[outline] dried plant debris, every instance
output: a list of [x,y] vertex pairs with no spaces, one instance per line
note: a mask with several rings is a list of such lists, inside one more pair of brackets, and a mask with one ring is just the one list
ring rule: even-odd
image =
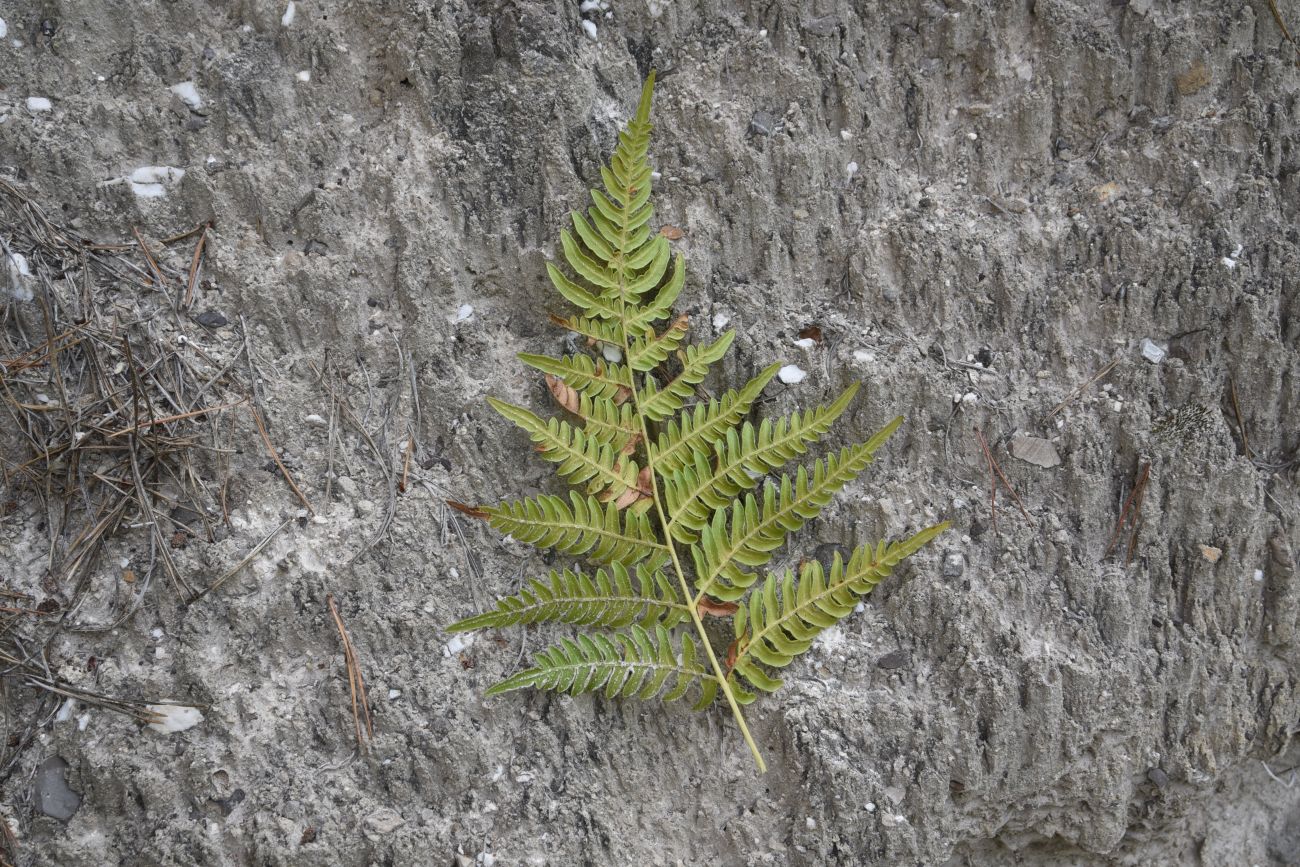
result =
[[1159,416],[1154,422],[1151,429],[1153,434],[1159,441],[1185,447],[1205,437],[1215,426],[1214,412],[1206,406],[1195,404],[1188,404]]
[[[0,342],[0,540],[12,553],[9,568],[0,573],[0,638],[19,655],[0,654],[0,682],[13,699],[16,684],[27,698],[21,712],[5,717],[4,726],[47,721],[46,705],[71,699],[124,713],[146,725],[162,721],[147,701],[108,699],[50,674],[61,670],[55,651],[78,634],[106,632],[126,622],[149,599],[167,591],[188,602],[203,590],[182,564],[192,540],[214,541],[228,524],[232,482],[230,458],[237,440],[257,442],[256,400],[249,385],[247,337],[230,330],[219,341],[193,323],[190,313],[202,284],[203,250],[210,236],[207,224],[158,242],[133,229],[128,243],[97,243],[53,222],[19,188],[0,180]],[[11,771],[26,738],[8,730],[0,761],[0,778]]]

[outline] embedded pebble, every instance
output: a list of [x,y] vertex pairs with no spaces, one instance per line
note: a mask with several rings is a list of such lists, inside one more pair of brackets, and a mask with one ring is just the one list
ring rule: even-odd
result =
[[778,372],[778,377],[784,384],[797,384],[803,381],[806,377],[807,373],[796,365],[785,365]]
[[794,345],[802,349],[809,350],[813,349],[817,342],[811,338],[801,338],[794,341]]
[[1222,555],[1222,551],[1219,547],[1204,545],[1200,545],[1200,551],[1203,557],[1208,561],[1213,564],[1218,562]]
[[598,32],[597,25],[593,22],[585,19],[582,23],[582,27],[586,35],[593,41],[598,41]]
[[281,21],[282,27],[289,27],[294,22],[296,15],[296,3],[290,0],[282,17]]
[[458,654],[472,646],[474,642],[474,638],[473,633],[453,635],[449,641],[443,647],[444,656],[449,657]]
[[196,84],[192,81],[184,81],[169,87],[169,91],[176,95],[181,101],[191,109],[196,111],[202,108],[204,104],[203,100],[197,89]]
[[447,318],[453,325],[470,319],[474,313],[474,307],[470,304],[461,304],[458,308],[455,313]]
[[26,106],[29,111],[34,113],[43,112],[48,112],[52,110],[52,103],[48,98],[40,97],[28,97],[26,101]]
[[1022,435],[1013,438],[1008,446],[1012,455],[1018,459],[1045,468],[1051,468],[1061,464],[1060,456],[1054,444],[1045,438]]
[[308,70],[302,70],[296,73],[295,77],[297,81],[305,83],[310,82],[311,78],[311,72]]
[[942,568],[944,577],[949,578],[957,578],[963,576],[965,565],[965,556],[959,551],[950,550],[945,553]]
[[193,727],[204,719],[203,715],[198,708],[174,705],[147,705],[148,710],[161,717],[158,721],[149,723],[147,727],[156,732],[167,734],[184,731]]
[[726,328],[730,321],[729,315],[720,311],[714,315],[712,319],[713,328],[717,331],[721,331]]
[[1148,361],[1154,364],[1158,364],[1162,362],[1167,354],[1167,350],[1163,348],[1148,338],[1143,338],[1140,344],[1140,350],[1143,357]]
[[[36,772],[33,791],[36,809],[43,815],[63,821],[71,819],[81,805],[81,796],[70,788],[66,780],[66,774],[70,766],[61,756],[53,755],[42,762]],[[0,821],[6,821],[1,816]]]

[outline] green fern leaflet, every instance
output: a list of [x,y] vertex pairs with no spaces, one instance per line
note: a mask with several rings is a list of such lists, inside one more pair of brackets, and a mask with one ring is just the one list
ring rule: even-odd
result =
[[[450,632],[554,622],[581,630],[534,656],[533,665],[488,689],[489,696],[526,688],[671,701],[690,695],[697,710],[724,698],[760,770],[766,769],[741,708],[782,684],[777,675],[899,565],[949,526],[934,525],[904,540],[865,545],[829,565],[808,561],[797,570],[759,575],[795,531],[817,516],[839,490],[858,476],[903,420],[896,418],[868,440],[783,472],[828,433],[858,392],[855,383],[829,404],[774,420],[749,421],[751,409],[780,366],[774,363],[740,388],[704,402],[696,399],[696,388],[732,345],[733,330],[707,345],[687,342],[687,317],[669,318],[686,279],[683,256],[673,254],[667,236],[651,230],[650,109],[654,83],[652,71],[630,120],[585,214],[574,212],[560,242],[569,271],[548,263],[551,283],[579,312],[552,320],[584,340],[591,354],[519,356],[541,372],[566,415],[544,419],[527,409],[490,398],[491,406],[521,429],[573,490],[567,498],[546,495],[467,510],[518,540],[585,559],[584,566],[552,572],[487,611],[452,624]],[[706,627],[705,617],[733,619],[734,640],[720,651],[722,630]]]

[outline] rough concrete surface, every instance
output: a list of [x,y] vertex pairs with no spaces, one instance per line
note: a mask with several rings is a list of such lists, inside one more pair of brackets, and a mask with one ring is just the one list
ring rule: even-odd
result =
[[[904,0],[617,0],[584,14],[575,0],[349,2],[0,0],[0,174],[57,220],[106,243],[163,238],[212,220],[195,312],[220,312],[227,325],[190,333],[212,353],[233,358],[247,336],[271,436],[321,519],[292,524],[221,590],[186,608],[161,576],[134,616],[109,633],[64,633],[47,650],[52,670],[94,654],[100,694],[202,705],[202,723],[167,735],[93,706],[54,718],[49,697],[10,678],[2,694],[9,731],[45,713],[0,788],[16,865],[374,865],[1125,864],[1276,865],[1300,863],[1300,746],[1297,450],[1300,446],[1300,67],[1266,0]],[[682,228],[690,272],[682,306],[701,337],[725,317],[740,332],[715,389],[782,358],[810,373],[799,385],[770,385],[766,413],[819,402],[855,378],[866,384],[838,437],[863,436],[900,411],[908,421],[871,469],[786,554],[903,533],[944,517],[956,526],[790,670],[786,688],[749,712],[772,770],[759,778],[723,706],[697,716],[681,708],[518,693],[485,703],[482,689],[520,664],[520,632],[483,633],[458,650],[441,629],[543,570],[542,556],[446,512],[444,497],[476,503],[560,487],[484,396],[547,407],[545,388],[513,354],[560,349],[564,338],[543,313],[565,309],[544,275],[568,209],[581,206],[651,65],[662,71],[655,109],[658,219]],[[233,459],[231,522],[222,539],[173,552],[196,586],[208,585],[300,506],[253,432]],[[46,545],[37,497],[16,482],[4,492],[18,507],[0,521],[0,581],[40,599]],[[356,755],[343,654],[325,594],[333,593],[366,675],[376,726],[367,754]],[[54,755],[81,804],[67,822],[41,814],[35,789]],[[1128,534],[1104,557],[1123,504],[1150,463],[1131,565],[1124,567]],[[979,429],[1029,514],[1001,491],[994,530]],[[1049,439],[1060,466],[1029,464],[1007,452],[1013,435]],[[376,449],[347,424],[330,434],[332,387],[362,416]],[[410,437],[416,481],[395,497],[391,468]],[[148,165],[184,169],[139,192],[121,179]],[[1049,413],[1113,359],[1117,365],[1049,419]],[[115,542],[138,559],[149,544],[132,530]],[[1278,0],[1292,34],[1300,33],[1300,2]],[[825,334],[812,349],[793,345],[809,323]],[[1234,384],[1251,454],[1246,453],[1229,393]],[[25,314],[7,288],[0,321]],[[166,254],[184,271],[192,246]]]

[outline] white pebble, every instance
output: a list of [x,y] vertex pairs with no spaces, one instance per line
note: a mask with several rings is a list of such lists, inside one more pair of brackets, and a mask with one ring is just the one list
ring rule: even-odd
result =
[[296,15],[296,3],[290,0],[282,17],[281,21],[282,27],[289,27],[294,22]]
[[866,350],[855,350],[853,354],[854,360],[863,363],[869,363],[874,362],[876,358],[874,353]]
[[851,131],[847,129],[840,129],[840,136],[842,140],[847,141],[851,140],[854,137]]
[[1143,357],[1148,361],[1154,364],[1158,364],[1162,362],[1167,354],[1166,350],[1148,338],[1143,338],[1140,344],[1140,350]]
[[618,363],[622,361],[623,357],[622,349],[616,345],[608,343],[602,343],[601,348],[602,356],[608,361],[612,363]]
[[319,427],[327,426],[328,422],[324,417],[318,414],[309,414],[304,417],[304,420],[307,424]]
[[29,111],[34,113],[43,112],[48,112],[52,110],[52,103],[48,98],[40,97],[28,97],[26,101],[26,106]]
[[295,76],[297,81],[304,83],[311,81],[311,72],[308,70],[302,70],[297,72]]
[[184,81],[170,86],[169,91],[176,95],[190,108],[197,111],[203,107],[203,100],[197,89],[193,81]]
[[474,642],[474,635],[471,633],[467,634],[460,634],[454,635],[444,646],[444,656],[449,657],[459,653],[469,648]]
[[851,179],[859,170],[859,164],[855,161],[850,161],[846,167],[846,173]]
[[814,817],[807,817],[805,823],[807,830],[812,831],[817,829],[817,823]]
[[7,25],[3,18],[0,18],[0,38],[4,38],[7,34]]
[[868,802],[864,808],[868,813],[874,813],[876,809],[876,805],[872,802]]
[[1256,569],[1253,576],[1255,582],[1262,582],[1265,576],[1263,570]]
[[974,141],[978,139],[978,133],[972,131],[966,134],[968,140]]
[[813,349],[817,342],[811,338],[801,338],[794,341],[794,345],[802,349],[809,350]]
[[470,304],[462,304],[450,319],[453,324],[462,322],[471,318],[474,313],[474,307]]
[[390,689],[388,692],[388,700],[395,700],[401,697],[402,691],[398,689]]
[[594,41],[598,41],[598,32],[597,25],[593,22],[585,19],[582,23],[582,27],[587,36]]
[[797,384],[803,381],[806,377],[807,373],[796,365],[785,365],[778,372],[778,377],[784,384]]
[[964,404],[970,406],[978,402],[978,395],[973,392],[968,392],[962,396],[961,401]]
[[598,11],[602,4],[597,0],[584,0],[580,6],[580,13],[583,14],[594,11]]
[[726,328],[730,321],[729,315],[720,311],[714,315],[712,319],[712,324],[715,330],[719,332]]
[[170,705],[148,705],[147,709],[162,717],[159,721],[149,723],[148,727],[155,731],[165,734],[184,731],[195,726],[204,719],[203,715],[197,708],[184,706]]
[[758,30],[758,34],[760,38],[766,38],[768,35],[768,30],[765,28]]

